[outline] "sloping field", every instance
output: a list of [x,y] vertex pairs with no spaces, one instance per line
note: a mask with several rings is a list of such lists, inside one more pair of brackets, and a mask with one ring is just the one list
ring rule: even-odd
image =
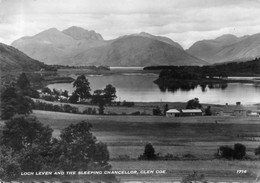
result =
[[[260,172],[260,161],[254,154],[254,150],[259,146],[260,128],[260,123],[259,118],[216,117],[192,117],[174,118],[147,116],[113,116],[83,115],[43,111],[34,111],[33,115],[37,117],[39,121],[53,128],[54,130],[53,136],[57,137],[62,129],[73,123],[77,123],[83,120],[87,121],[93,124],[92,132],[99,140],[106,143],[109,149],[112,168],[114,170],[135,170],[139,172],[142,170],[166,170],[165,174],[147,173],[140,173],[133,175],[117,175],[120,181],[127,183],[133,182],[148,183],[163,182],[174,183],[181,182],[182,177],[189,175],[196,171],[200,174],[203,174],[209,182],[245,182],[249,183],[256,182],[257,176]],[[233,146],[236,143],[241,143],[245,145],[247,149],[247,155],[256,160],[228,161],[214,159],[214,154],[220,146],[225,145]],[[169,153],[176,157],[180,158],[180,160],[168,161],[141,161],[137,160],[138,156],[142,154],[145,146],[149,141],[154,147],[156,152],[165,155]],[[185,160],[185,155],[192,155],[196,160]],[[237,173],[238,170],[242,170],[247,173]],[[126,159],[120,160],[120,157],[130,157]],[[0,122],[1,129],[4,122]]]
[[[110,116],[88,115],[82,115],[63,113],[59,113],[43,111],[34,111],[34,115],[42,122],[47,125],[50,125],[54,130],[53,136],[58,136],[61,130],[70,124],[79,122],[85,120],[93,124],[93,132],[97,139],[107,144],[110,152],[111,159],[116,159],[121,155],[128,155],[132,159],[136,159],[139,155],[143,153],[145,144],[150,143],[155,147],[156,153],[160,153],[164,155],[168,153],[181,157],[187,154],[191,154],[200,159],[212,159],[220,145],[228,145],[232,146],[236,143],[241,143],[247,146],[247,154],[254,157],[254,149],[259,146],[260,128],[260,123],[258,119],[254,118],[219,117],[193,117],[174,118],[147,116]],[[214,123],[218,119],[218,124]]]
[[[251,183],[255,181],[260,170],[260,162],[258,161],[253,162],[247,161],[225,161],[219,160],[207,161],[202,161],[133,161],[125,162],[115,161],[111,162],[112,166],[114,170],[136,170],[140,173],[140,170],[154,170],[154,172],[145,174],[144,173],[136,175],[122,175],[118,176],[121,180],[121,182],[130,182],[135,181],[140,182],[180,182],[182,178],[193,173],[195,170],[198,174],[202,174],[205,176],[205,180],[212,182],[244,182]],[[237,170],[242,170],[240,169],[246,170],[246,173],[237,173]],[[156,173],[156,170],[166,170],[165,173]]]

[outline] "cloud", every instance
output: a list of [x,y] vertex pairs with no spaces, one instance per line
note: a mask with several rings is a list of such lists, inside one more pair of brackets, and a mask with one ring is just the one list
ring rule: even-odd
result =
[[232,33],[238,35],[250,34],[257,33],[260,23],[260,4],[259,0],[181,0],[97,0],[8,0],[0,0],[0,41],[8,44],[22,36],[31,36],[51,27],[55,27],[61,30],[73,25],[94,30],[102,34],[105,39],[112,39],[122,35],[135,33],[143,31],[162,36],[167,36],[180,43],[186,48],[196,41],[201,39],[220,36],[221,34]]

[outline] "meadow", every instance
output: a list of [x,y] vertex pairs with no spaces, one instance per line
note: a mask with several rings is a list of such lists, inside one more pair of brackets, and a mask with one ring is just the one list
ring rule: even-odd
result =
[[[89,115],[54,112],[34,110],[32,115],[37,117],[40,122],[54,129],[53,136],[58,137],[62,129],[73,123],[74,124],[84,120],[92,123],[93,127],[92,131],[98,140],[107,144],[110,155],[110,160],[113,170],[166,170],[166,174],[154,174],[122,175],[117,177],[123,182],[129,182],[137,180],[143,182],[176,182],[180,181],[182,177],[192,173],[193,171],[197,171],[203,174],[213,182],[217,180],[234,181],[242,180],[245,182],[253,182],[259,173],[260,167],[260,158],[254,155],[254,150],[259,146],[260,136],[260,124],[259,118],[239,117],[208,116],[189,117],[169,118],[162,116],[141,116],[119,115]],[[216,159],[214,156],[219,146],[226,145],[232,146],[236,143],[241,143],[245,145],[247,149],[247,155],[250,159],[239,161],[232,161]],[[151,143],[154,147],[155,151],[161,155],[172,154],[177,160],[163,161],[142,161],[137,159],[144,151],[144,147],[147,143]],[[237,170],[247,170],[246,174],[238,174]],[[2,128],[5,122],[1,121],[0,126]]]
[[205,117],[207,116],[197,117],[169,118],[162,116],[115,116],[107,115],[103,116],[95,115],[83,115],[42,111],[37,111],[35,110],[33,114],[43,123],[50,126],[54,129],[53,136],[57,137],[62,129],[72,123],[76,123],[84,120],[93,124],[93,128],[92,130],[97,139],[107,144],[110,152],[111,159],[116,159],[121,155],[126,155],[130,157],[130,159],[137,159],[143,152],[145,144],[150,143],[154,146],[156,153],[166,154],[169,153],[181,157],[188,154],[192,154],[199,159],[210,159],[214,158],[214,154],[221,145],[228,145],[232,146],[236,143],[241,143],[247,146],[247,154],[250,156],[254,156],[254,149],[258,147],[260,134],[260,124],[258,118],[219,117]]
[[[53,135],[57,137],[62,129],[72,123],[76,123],[83,120],[87,121],[93,124],[92,132],[96,136],[98,140],[106,143],[110,153],[110,163],[114,170],[166,170],[166,174],[154,174],[122,175],[118,176],[121,182],[141,181],[142,182],[176,182],[180,181],[182,177],[192,173],[194,171],[204,174],[211,181],[235,181],[253,182],[259,173],[260,167],[260,161],[254,154],[254,149],[259,146],[260,128],[259,118],[247,118],[213,116],[170,118],[159,116],[115,116],[107,115],[103,116],[95,115],[85,115],[39,111],[34,111],[34,115],[43,123],[51,126],[54,130]],[[219,147],[223,145],[233,146],[236,143],[241,143],[245,145],[247,149],[247,156],[252,158],[251,160],[233,161],[215,159],[214,155]],[[171,154],[180,160],[162,161],[143,161],[137,160],[139,155],[143,153],[145,144],[150,143],[154,146],[156,152],[162,155]],[[237,170],[247,170],[246,174],[238,174]],[[192,155],[193,159],[185,158]]]

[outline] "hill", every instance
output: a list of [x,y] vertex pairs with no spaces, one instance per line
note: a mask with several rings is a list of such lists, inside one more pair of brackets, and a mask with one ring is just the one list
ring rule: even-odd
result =
[[37,71],[41,69],[41,68],[45,68],[46,66],[44,63],[37,61],[31,58],[17,49],[11,46],[10,46],[0,43],[0,66],[1,72],[6,72],[19,71]]
[[187,51],[188,53],[206,61],[210,63],[218,63],[230,61],[237,61],[241,60],[243,61],[252,59],[256,57],[260,56],[260,34],[254,34],[256,35],[246,36],[240,37],[240,38],[233,35],[224,35],[213,40],[205,40],[199,41],[193,44]]
[[114,40],[105,41],[102,36],[94,31],[89,31],[79,27],[71,27],[65,30],[61,31],[54,28],[49,29],[31,37],[25,37],[17,40],[12,43],[13,46],[27,54],[33,58],[44,62],[48,64],[75,65],[80,65],[84,66],[89,65],[127,66],[138,66],[161,65],[203,65],[207,63],[186,53],[180,45],[168,38],[159,36],[154,36],[147,33],[143,33],[120,37]]
[[155,36],[145,32],[141,32],[141,33],[135,35],[137,35],[150,38],[153,39],[155,39],[159,41],[164,42],[173,46],[182,50],[184,50],[180,44],[176,42],[175,42],[169,38],[167,37],[159,36]]
[[84,61],[87,60],[89,64],[103,64],[111,66],[138,66],[161,65],[203,65],[207,64],[207,63],[192,56],[188,54],[184,51],[171,45],[170,44],[146,37],[140,36],[130,35],[132,36],[125,36],[115,40],[111,44],[107,45],[97,48],[90,49],[85,52],[80,54],[73,58],[74,61],[80,65],[84,64]]

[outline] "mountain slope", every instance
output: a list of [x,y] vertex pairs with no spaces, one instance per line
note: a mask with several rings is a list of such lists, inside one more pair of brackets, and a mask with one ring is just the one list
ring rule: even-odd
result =
[[153,39],[141,36],[135,36],[125,36],[118,39],[114,41],[110,44],[105,46],[93,49],[90,49],[83,53],[79,54],[75,57],[71,58],[79,65],[83,65],[86,61],[90,64],[98,64],[103,64],[111,66],[137,66],[160,65],[203,65],[207,64],[207,63],[192,56],[186,53],[186,52],[166,43]]
[[63,33],[68,35],[73,38],[77,40],[87,39],[88,40],[104,40],[102,36],[100,35],[102,34],[97,33],[94,31],[93,30],[89,31],[79,27],[73,26],[69,28],[62,31]]
[[41,69],[42,68],[46,65],[29,57],[20,51],[13,47],[0,43],[0,66],[1,72],[20,71],[37,71]]
[[31,57],[49,64],[78,65],[97,65],[120,66],[138,66],[161,65],[203,65],[207,63],[188,54],[187,54],[179,44],[166,37],[155,36],[147,33],[143,33],[120,37],[114,40],[104,41],[101,35],[93,31],[88,31],[79,27],[71,27],[62,31],[53,28],[42,32],[34,36],[22,38],[13,42],[12,45],[27,54]]
[[138,34],[135,35],[146,37],[160,41],[164,42],[182,50],[184,50],[180,44],[176,42],[175,42],[169,38],[168,37],[156,36],[155,36],[148,33],[142,32]]
[[193,44],[187,51],[189,53],[199,58],[207,61],[211,63],[216,63],[229,61],[242,60],[246,60],[254,58],[260,56],[260,34],[254,34],[256,35],[249,36],[245,36],[240,38],[236,37],[233,35],[224,35],[214,40],[207,40],[199,41]]
[[47,64],[62,64],[67,63],[70,58],[79,53],[83,52],[88,49],[101,46],[107,43],[103,40],[102,36],[91,31],[88,31],[81,28],[75,27],[71,27],[61,32],[55,28],[52,28],[30,37],[24,37],[17,40],[12,43],[12,47],[13,46],[35,59],[42,61]]

